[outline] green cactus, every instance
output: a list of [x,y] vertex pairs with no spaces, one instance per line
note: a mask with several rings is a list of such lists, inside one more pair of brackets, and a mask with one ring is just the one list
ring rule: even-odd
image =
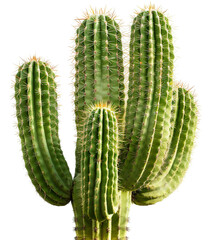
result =
[[84,127],[84,135],[82,143],[83,147],[81,159],[81,168],[83,192],[83,199],[85,211],[90,218],[98,221],[102,221],[111,218],[113,214],[117,212],[118,208],[118,170],[117,166],[118,150],[117,148],[118,144],[118,135],[117,122],[115,113],[106,106],[100,104],[92,110],[87,122]]
[[55,205],[65,205],[70,201],[71,197],[72,178],[62,152],[58,135],[58,121],[56,85],[54,80],[55,75],[49,65],[35,58],[34,58],[20,67],[16,77],[15,89],[16,107],[16,113],[18,121],[19,135],[21,139],[23,155],[28,173],[38,193],[48,202]]
[[88,107],[101,102],[113,105],[118,113],[118,121],[120,127],[122,126],[122,122],[124,118],[125,110],[124,76],[123,72],[124,70],[123,65],[121,35],[119,28],[115,20],[107,16],[101,15],[91,15],[86,18],[77,30],[77,34],[75,42],[76,46],[75,50],[76,54],[75,59],[76,62],[75,67],[76,71],[75,78],[75,108],[77,132],[78,136],[77,140],[76,159],[76,173],[80,172],[81,139],[82,139],[83,127],[84,118]]
[[173,39],[169,22],[162,12],[151,6],[137,14],[131,27],[130,50],[129,84],[126,103],[121,35],[118,25],[113,17],[100,12],[89,15],[82,21],[77,31],[75,53],[75,108],[77,133],[76,154],[76,167],[73,181],[61,149],[58,134],[58,123],[57,100],[55,77],[53,70],[48,64],[34,57],[20,66],[16,76],[15,91],[17,119],[23,154],[28,174],[38,193],[48,202],[54,205],[65,205],[71,200],[75,217],[76,240],[126,240],[128,218],[131,201],[138,205],[150,205],[162,200],[174,191],[181,182],[188,167],[194,142],[197,120],[197,107],[191,92],[173,83],[173,66],[174,56]]

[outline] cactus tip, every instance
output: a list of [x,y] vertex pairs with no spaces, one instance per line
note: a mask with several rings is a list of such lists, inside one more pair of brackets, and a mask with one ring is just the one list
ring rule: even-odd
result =
[[164,14],[167,10],[162,10],[161,6],[157,7],[156,8],[155,4],[152,4],[151,1],[149,5],[145,5],[144,7],[139,7],[138,10],[135,10],[135,14],[137,15],[140,14],[140,10],[143,11],[147,11],[152,12],[150,11],[155,10]]
[[85,10],[83,14],[83,17],[81,18],[76,18],[75,20],[80,22],[81,21],[89,19],[93,16],[96,15],[105,15],[109,17],[113,20],[116,19],[116,15],[114,10],[108,10],[106,7],[98,9],[96,8],[94,8],[90,6],[90,8]]

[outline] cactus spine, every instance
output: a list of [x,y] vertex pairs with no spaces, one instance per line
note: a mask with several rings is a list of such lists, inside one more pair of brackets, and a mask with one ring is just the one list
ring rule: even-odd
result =
[[163,13],[151,7],[142,11],[135,17],[131,28],[130,49],[129,86],[127,94],[127,107],[125,103],[125,95],[123,59],[121,37],[118,25],[113,18],[101,13],[94,13],[83,20],[77,30],[75,54],[75,108],[77,133],[76,156],[76,167],[75,176],[73,181],[61,149],[58,134],[58,119],[55,75],[49,64],[34,58],[20,66],[16,78],[15,91],[16,105],[19,133],[21,140],[23,155],[28,174],[38,193],[48,202],[54,205],[65,205],[71,200],[75,217],[76,240],[126,240],[128,217],[131,201],[138,205],[150,205],[162,200],[174,191],[181,182],[188,167],[194,142],[197,120],[197,107],[191,92],[173,83],[173,70],[174,50],[170,23]]

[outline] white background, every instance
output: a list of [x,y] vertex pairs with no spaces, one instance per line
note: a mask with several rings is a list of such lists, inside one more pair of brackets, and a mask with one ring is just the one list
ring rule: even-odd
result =
[[[64,207],[54,207],[43,201],[36,192],[29,179],[26,172],[15,125],[15,113],[12,84],[18,64],[22,63],[21,58],[25,59],[35,54],[45,59],[49,59],[53,65],[57,65],[57,69],[60,97],[60,136],[63,150],[71,170],[74,174],[75,129],[71,88],[73,66],[70,60],[73,56],[70,48],[75,31],[74,27],[76,18],[80,18],[84,10],[91,6],[99,8],[107,6],[108,9],[115,9],[118,18],[123,20],[123,25],[128,33],[134,11],[150,1],[122,0],[97,1],[87,0],[61,0],[57,1],[49,0],[21,0],[15,1],[7,0],[1,1],[0,6],[0,121],[0,144],[1,148],[0,171],[0,240],[7,240],[42,240],[46,239],[57,240],[67,240],[74,239],[75,234],[73,230],[74,226],[72,209],[70,204]],[[175,74],[175,80],[187,83],[189,87],[193,86],[198,100],[200,121],[196,144],[192,156],[192,162],[183,182],[177,190],[167,199],[153,206],[143,207],[134,205],[131,207],[129,240],[186,240],[190,239],[211,240],[210,226],[211,222],[211,140],[211,95],[210,91],[211,87],[211,29],[210,2],[205,0],[195,1],[186,0],[164,1],[154,1],[156,6],[161,6],[171,18],[176,49]],[[129,34],[125,37],[128,41]]]

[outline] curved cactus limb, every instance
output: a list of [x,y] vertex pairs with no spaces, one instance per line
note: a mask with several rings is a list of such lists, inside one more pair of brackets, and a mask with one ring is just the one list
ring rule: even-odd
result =
[[[72,178],[62,152],[58,135],[58,119],[56,85],[54,80],[55,75],[49,65],[35,58],[25,63],[20,67],[16,76],[15,93],[19,133],[21,139],[23,155],[28,173],[38,193],[48,202],[58,206],[67,204],[71,198],[75,217],[76,240],[126,240],[127,224],[131,198],[136,205],[146,205],[153,204],[165,198],[174,191],[182,180],[189,164],[191,152],[193,146],[197,121],[197,108],[191,93],[183,88],[173,87],[173,67],[174,51],[171,29],[167,18],[161,12],[150,6],[135,17],[131,30],[130,53],[130,68],[128,97],[125,117],[125,101],[122,50],[121,35],[118,25],[113,18],[95,12],[91,15],[86,16],[77,31],[76,44],[75,107],[77,134],[76,159],[76,168],[72,195],[71,197]],[[122,132],[125,136],[120,148],[119,142]]]
[[58,134],[58,120],[56,96],[56,86],[54,81],[55,75],[49,65],[35,58],[34,58],[29,62],[25,63],[20,67],[16,76],[15,93],[17,114],[19,131],[25,163],[29,175],[39,194],[47,201],[55,205],[66,205],[70,200],[70,195],[72,180],[70,172],[61,150]]
[[165,160],[165,165],[164,172],[159,174],[149,185],[143,188],[133,192],[133,202],[139,205],[146,205],[153,204],[157,202],[162,200],[171,194],[178,186],[181,182],[184,176],[189,165],[190,159],[191,154],[194,142],[196,128],[197,122],[197,108],[195,103],[193,97],[190,92],[182,88],[179,88],[179,92],[178,111],[174,130],[173,135],[168,153]]

